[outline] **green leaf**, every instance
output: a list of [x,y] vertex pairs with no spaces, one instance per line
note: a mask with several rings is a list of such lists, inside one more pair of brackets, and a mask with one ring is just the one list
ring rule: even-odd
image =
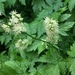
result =
[[16,2],[16,0],[6,0],[6,4],[5,2],[6,6],[7,6],[11,7],[12,5],[13,7]]
[[75,42],[74,42],[70,49],[70,51],[67,51],[68,55],[71,57],[75,57]]
[[50,17],[54,19],[58,20],[61,14],[60,12],[55,12],[51,14]]
[[38,60],[38,62],[47,63],[48,61],[48,60],[46,56],[47,55],[42,55]]
[[5,42],[5,36],[0,36],[1,45],[2,44]]
[[45,43],[44,42],[40,42],[40,45],[38,47],[38,54],[39,54],[45,50]]
[[58,32],[62,35],[67,35],[66,32],[67,31],[71,30],[69,29],[73,27],[74,23],[75,22],[67,22],[65,23],[61,25],[60,24],[59,31],[61,32]]
[[58,64],[56,65],[49,65],[44,69],[45,73],[45,75],[57,75],[55,74],[60,75],[60,70]]
[[26,5],[25,0],[19,0],[19,1],[21,4]]
[[65,6],[61,8],[60,7],[58,11],[61,13],[65,12],[67,10],[67,6]]
[[68,35],[64,30],[60,30],[59,34],[61,34],[63,36],[68,36]]
[[35,34],[37,31],[38,21],[34,20],[36,21],[31,22],[30,25],[30,30],[31,34]]
[[61,16],[60,21],[61,22],[62,22],[68,19],[71,15],[72,14],[65,14]]
[[30,47],[29,46],[28,51],[35,51],[38,47],[40,45],[40,41],[36,41],[38,40],[34,41]]
[[75,23],[75,22],[68,22],[64,23],[61,27],[61,29],[63,29],[65,31],[69,31],[70,27],[71,29]]
[[7,0],[0,0],[0,2],[5,2]]
[[75,5],[75,0],[70,0],[69,3],[68,7],[70,11],[72,11]]
[[42,33],[45,33],[45,27],[43,21],[40,21],[38,24],[38,37],[39,37],[44,34]]
[[8,49],[9,47],[9,53],[10,59],[14,59],[16,56],[15,46],[14,43],[10,43],[12,44],[9,44]]
[[70,69],[71,75],[75,75],[75,59],[74,59],[71,64]]
[[44,0],[39,1],[41,0],[33,0],[32,3],[34,12],[37,12],[43,10],[41,9],[45,7],[45,5]]
[[10,35],[2,34],[4,35],[0,36],[0,40],[2,45],[4,43],[6,45],[10,42],[12,38],[11,37]]
[[19,52],[22,58],[25,58],[25,51],[23,50],[19,50]]
[[7,35],[5,39],[5,45],[7,45],[12,39],[10,35]]
[[50,6],[52,6],[53,1],[51,0],[46,0],[47,4]]
[[39,12],[38,16],[36,20],[38,20],[38,21],[43,19],[53,12],[53,8],[51,7],[46,7],[45,9],[40,12]]
[[4,16],[5,15],[4,4],[0,2],[0,14],[1,12]]
[[22,67],[20,67],[20,62],[16,61],[16,62],[12,60],[10,61],[6,61],[4,64],[9,67],[15,71],[16,71],[17,74],[22,74]]
[[55,8],[54,9],[56,12],[61,6],[62,8],[63,4],[62,0],[56,0],[53,2],[53,6],[51,6]]
[[67,65],[66,67],[66,62],[62,61],[61,61],[58,63],[60,71],[62,74],[63,75],[67,74],[66,73],[67,67],[66,69]]
[[69,3],[70,0],[65,0],[64,4],[67,5],[65,4]]
[[12,74],[16,75],[20,75],[15,72],[17,71],[15,71],[9,67],[3,64],[0,70],[0,75],[14,75]]
[[63,60],[61,61],[60,61],[55,64],[48,64],[44,66],[43,64],[43,69],[40,71],[44,71],[41,73],[48,75],[62,75],[60,74],[65,75],[66,73],[66,64]]
[[28,34],[30,34],[31,33],[29,24],[25,23],[24,24],[24,25]]

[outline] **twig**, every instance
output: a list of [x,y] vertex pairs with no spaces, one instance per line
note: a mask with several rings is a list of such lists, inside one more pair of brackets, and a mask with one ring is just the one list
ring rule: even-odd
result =
[[26,32],[21,32],[29,36],[34,39],[41,41],[48,44],[49,47],[55,47],[53,48],[57,49],[59,48],[54,45],[50,44],[50,42],[48,42],[39,38],[34,37]]

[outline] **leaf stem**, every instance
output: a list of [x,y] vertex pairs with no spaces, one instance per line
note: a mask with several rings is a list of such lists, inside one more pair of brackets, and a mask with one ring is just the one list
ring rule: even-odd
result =
[[48,42],[39,38],[34,37],[26,32],[21,32],[29,36],[34,39],[41,41],[48,44],[49,47],[53,47],[58,50],[59,48],[55,45],[49,43],[51,42]]

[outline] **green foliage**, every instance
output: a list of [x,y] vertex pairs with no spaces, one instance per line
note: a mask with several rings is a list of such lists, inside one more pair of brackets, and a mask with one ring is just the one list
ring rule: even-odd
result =
[[75,61],[75,57],[74,59],[75,55],[75,41],[71,47],[70,51],[67,52],[70,58],[68,59],[69,63],[68,66],[71,73],[71,75],[74,75],[75,73],[74,69],[75,71],[75,63],[74,65]]
[[73,7],[74,9],[75,4],[75,0],[70,0],[69,3],[69,5],[68,6],[70,11],[72,11]]
[[62,22],[68,19],[71,15],[72,14],[65,14],[61,16],[60,21],[61,22]]
[[16,2],[16,0],[11,0],[13,1],[10,0],[6,0],[6,6],[10,6],[8,7],[14,6],[14,5]]
[[22,3],[20,4],[26,5],[25,0],[20,0],[18,1]]
[[[75,6],[75,0],[0,0],[0,75],[75,75],[75,10],[74,12]],[[58,42],[56,43],[51,43],[52,40],[55,40]],[[53,37],[55,37],[55,39],[53,38],[51,39],[51,37]],[[4,49],[4,51],[2,47],[6,47]],[[56,29],[56,31],[56,32],[53,31]],[[57,36],[56,34],[57,32],[58,34]],[[57,29],[55,28],[58,28],[58,31]],[[55,27],[52,26],[57,26]],[[50,38],[48,37],[49,36],[50,36]],[[51,27],[49,27],[50,25]],[[48,29],[50,30],[47,30]],[[55,36],[56,35],[56,38]]]
[[6,0],[1,0],[0,3],[0,14],[1,12],[4,16],[5,15],[4,4],[2,3]]
[[0,38],[1,44],[5,43],[6,46],[12,39],[10,35],[2,34],[4,35],[0,36]]
[[60,26],[60,34],[66,36],[68,34],[64,31],[69,31],[69,30],[72,26],[73,28],[74,22],[66,22]]

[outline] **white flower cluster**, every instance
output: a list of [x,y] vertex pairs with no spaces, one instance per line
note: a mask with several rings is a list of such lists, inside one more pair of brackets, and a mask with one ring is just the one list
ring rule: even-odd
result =
[[15,43],[15,47],[19,50],[23,50],[26,49],[26,45],[25,44],[29,41],[26,39],[20,39]]
[[26,32],[26,27],[25,29],[24,25],[22,21],[23,21],[23,17],[22,19],[20,14],[16,14],[18,13],[15,11],[13,11],[10,13],[11,17],[12,18],[10,18],[8,23],[6,24],[8,25],[4,24],[3,23],[2,27],[5,31],[5,32],[9,33],[12,32],[16,34],[17,35],[22,32]]
[[45,25],[46,32],[48,39],[50,42],[50,43],[57,44],[58,43],[58,39],[59,29],[58,22],[55,20],[51,19],[48,17],[46,17],[44,21]]
[[11,30],[9,26],[5,24],[3,24],[2,27],[5,31],[5,32],[9,33]]

